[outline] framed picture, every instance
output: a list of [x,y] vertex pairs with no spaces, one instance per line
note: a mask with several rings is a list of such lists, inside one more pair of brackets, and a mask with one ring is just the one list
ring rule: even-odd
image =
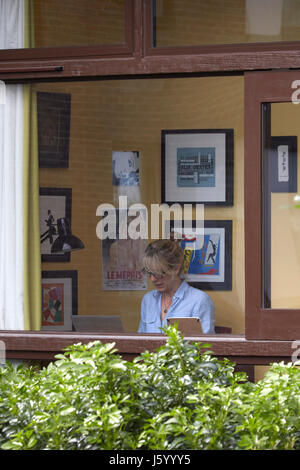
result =
[[42,271],[42,330],[61,331],[72,331],[72,315],[77,315],[78,305],[78,292],[77,271],[73,270],[67,271]]
[[233,205],[233,161],[234,135],[232,129],[208,129],[204,130],[162,130],[162,202],[170,204],[177,203],[200,203],[208,205],[219,205],[228,206]]
[[139,172],[140,164],[139,151],[113,151],[112,154],[113,178],[113,186],[140,186],[140,177]]
[[57,227],[57,219],[62,218],[67,218],[71,227],[71,212],[72,188],[40,188],[40,237],[42,262],[66,262],[70,261],[70,253],[60,254],[51,254],[51,247],[58,236]]
[[232,220],[204,220],[204,226],[201,230],[195,231],[196,221],[192,221],[186,221],[186,227],[192,228],[174,228],[174,221],[170,221],[171,233],[176,234],[176,238],[179,238],[181,246],[184,252],[184,277],[189,284],[202,290],[232,290]]
[[110,225],[108,221],[106,225],[106,219],[109,220],[109,211],[107,211],[107,216],[102,219],[103,229],[109,236],[101,240],[102,287],[103,291],[119,291],[130,290],[135,291],[147,289],[147,277],[143,272],[143,265],[142,260],[147,244],[145,239],[141,238],[136,238],[129,233],[131,225],[139,219],[137,227],[138,232],[140,229],[140,224],[147,219],[147,215],[146,210],[140,212],[139,217],[128,216],[128,209],[111,210],[114,214],[111,220],[114,222]]
[[297,192],[297,136],[276,136],[271,138],[271,151],[269,154],[269,176],[270,192],[276,192],[286,193],[291,192]]
[[38,143],[39,165],[42,168],[67,168],[69,159],[70,120],[71,96],[70,94],[61,93],[37,92],[38,137]]

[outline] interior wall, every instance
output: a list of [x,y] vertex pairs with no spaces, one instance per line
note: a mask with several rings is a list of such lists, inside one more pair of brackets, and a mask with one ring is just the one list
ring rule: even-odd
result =
[[297,159],[297,171],[298,191],[294,192],[272,193],[272,205],[271,222],[272,226],[271,239],[271,299],[273,308],[300,308],[299,284],[300,276],[300,223],[299,219],[300,211],[300,205],[296,197],[299,193],[300,169],[299,147],[300,137],[300,111],[299,106],[292,103],[274,103],[271,109],[272,136],[296,136],[298,148]]
[[[59,270],[74,269],[78,270],[79,294],[78,314],[103,315],[119,315],[127,331],[137,331],[140,312],[140,303],[145,291],[102,291],[101,243],[96,234],[96,226],[99,221],[95,211],[100,203],[113,203],[117,208],[112,183],[112,150],[138,150],[140,154],[140,201],[150,209],[152,203],[161,204],[161,129],[234,129],[234,206],[205,208],[205,219],[233,219],[232,291],[208,291],[216,306],[217,324],[232,327],[234,333],[244,333],[245,288],[244,283],[244,190],[243,119],[244,115],[243,98],[243,77],[209,77],[200,78],[151,79],[61,83],[42,83],[35,86],[35,90],[71,93],[71,117],[69,163],[69,169],[40,169],[40,187],[72,187],[72,231],[84,241],[86,249],[71,254],[70,263],[43,263],[42,270]],[[149,281],[148,289],[152,289]]]
[[33,0],[34,27],[33,32],[34,42],[33,47],[59,46],[90,45],[98,45],[117,44],[124,43],[125,37],[125,27],[124,0]]
[[196,2],[191,0],[156,0],[156,46],[188,46],[214,44],[227,44],[260,42],[291,41],[299,40],[300,36],[299,20],[300,6],[298,0],[282,0],[270,2],[259,0],[210,0],[200,0]]

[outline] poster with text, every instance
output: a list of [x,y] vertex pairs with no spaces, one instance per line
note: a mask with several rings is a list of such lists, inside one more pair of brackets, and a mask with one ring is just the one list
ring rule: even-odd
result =
[[[102,290],[147,290],[147,278],[142,271],[143,267],[142,260],[147,244],[146,240],[141,238],[133,239],[129,234],[130,224],[138,224],[138,217],[127,217],[127,210],[116,210],[115,228],[113,221],[113,216],[107,223],[107,231],[109,236],[101,241],[102,245]],[[123,224],[125,224],[127,234],[127,238],[120,238],[120,230],[124,233],[124,228]]]

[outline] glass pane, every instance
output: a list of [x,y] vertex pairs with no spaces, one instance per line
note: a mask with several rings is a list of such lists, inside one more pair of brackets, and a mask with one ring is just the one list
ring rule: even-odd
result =
[[164,46],[184,46],[262,42],[285,41],[300,41],[300,4],[298,0],[195,0],[156,0],[154,8],[154,43],[157,47]]
[[[104,332],[120,331],[122,325],[125,332],[137,332],[140,320],[142,297],[155,288],[151,280],[141,276],[141,260],[146,245],[153,238],[150,217],[153,205],[161,205],[161,148],[162,130],[196,130],[202,132],[211,145],[203,145],[199,150],[206,156],[205,149],[209,147],[209,152],[216,155],[225,135],[217,135],[217,130],[234,130],[234,204],[226,207],[209,205],[205,207],[204,216],[213,235],[207,251],[207,271],[217,276],[211,267],[218,236],[224,249],[218,259],[227,254],[226,264],[232,265],[232,271],[224,281],[233,279],[229,288],[217,291],[201,287],[212,299],[216,309],[216,325],[232,328],[232,333],[243,333],[245,305],[244,256],[244,162],[243,158],[244,138],[243,77],[194,77],[189,78],[36,83],[31,86],[37,97],[38,125],[40,203],[40,223],[43,281],[43,328],[71,330],[70,317],[73,311],[72,301],[78,297],[76,313],[84,323],[81,327],[88,331],[98,328]],[[148,211],[148,239],[100,240],[98,230],[101,217],[96,212],[99,205],[110,204],[117,210],[121,208],[121,197],[126,196],[128,209],[133,203],[143,204]],[[58,218],[71,217],[71,232],[85,244],[84,249],[70,253],[69,257],[51,254],[51,248],[57,238]],[[232,237],[232,252],[224,253],[227,233]],[[186,138],[195,139],[191,133],[182,135],[176,133],[176,138],[184,138],[185,146],[191,146]],[[210,170],[208,177],[207,191],[213,190]],[[213,148],[211,135],[215,135],[217,140]],[[77,280],[77,293],[71,288]],[[62,322],[62,312],[69,323]],[[194,190],[184,185],[185,192]],[[187,168],[181,175],[187,176]],[[208,165],[204,162],[205,172]]]
[[33,0],[33,14],[30,18],[29,28],[31,33],[32,42],[30,47],[63,46],[90,45],[98,45],[117,44],[124,43],[124,31],[125,17],[124,0]]
[[300,308],[299,284],[300,278],[300,229],[299,160],[297,152],[297,143],[299,139],[300,117],[300,107],[292,103],[273,103],[267,106],[265,124],[263,175],[264,186],[263,190],[264,198],[264,294],[263,306],[269,308]]

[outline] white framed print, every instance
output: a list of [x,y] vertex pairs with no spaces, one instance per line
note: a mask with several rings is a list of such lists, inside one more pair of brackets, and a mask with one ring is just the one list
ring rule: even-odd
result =
[[228,206],[233,205],[233,129],[205,129],[203,130],[162,130],[162,202],[167,204],[180,203],[201,203],[207,205],[221,205]]

